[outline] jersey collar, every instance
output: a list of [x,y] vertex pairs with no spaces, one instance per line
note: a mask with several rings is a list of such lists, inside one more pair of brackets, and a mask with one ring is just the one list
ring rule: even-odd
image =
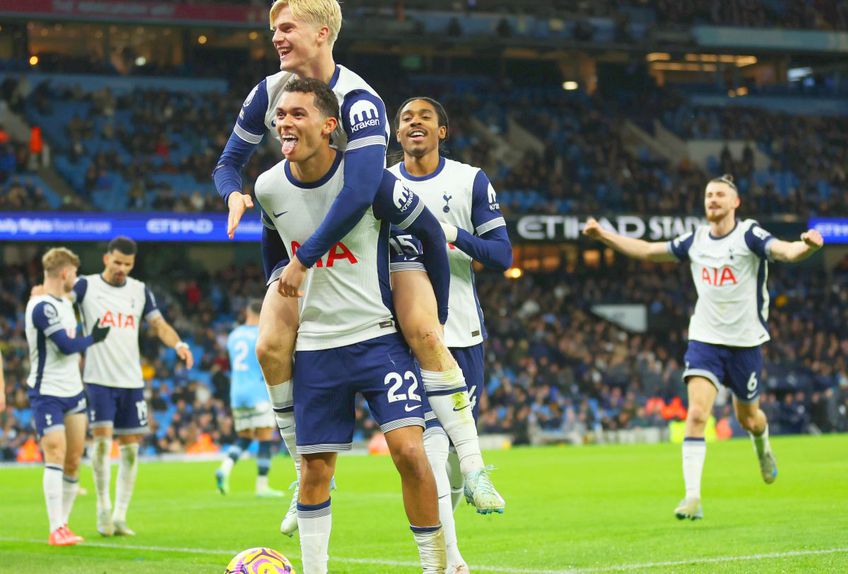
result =
[[404,178],[410,181],[425,181],[434,178],[440,174],[446,163],[444,156],[440,156],[438,165],[433,173],[422,176],[414,176],[408,173],[403,162],[400,163],[400,171]]
[[330,80],[328,86],[329,84],[330,89],[334,89],[339,78],[341,69],[339,65],[336,65],[335,68],[334,72]]
[[331,167],[326,174],[319,179],[313,182],[303,182],[297,179],[291,171],[290,162],[286,161],[284,164],[284,172],[286,177],[291,184],[302,189],[314,189],[322,186],[328,182],[335,174],[338,169],[344,154],[338,151]]
[[734,227],[726,234],[722,236],[714,236],[711,231],[708,234],[709,238],[713,240],[721,240],[729,236],[735,232],[737,228],[739,223],[739,219],[735,219]]

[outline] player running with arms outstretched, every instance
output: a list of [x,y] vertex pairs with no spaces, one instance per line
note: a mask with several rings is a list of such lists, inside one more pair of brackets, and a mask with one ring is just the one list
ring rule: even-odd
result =
[[768,485],[777,478],[777,466],[768,438],[768,421],[759,406],[760,376],[762,365],[761,345],[770,339],[767,327],[769,297],[766,284],[768,261],[797,262],[807,258],[823,246],[823,240],[818,231],[809,230],[801,234],[800,241],[788,242],[776,239],[753,220],[737,221],[736,210],[740,204],[738,192],[731,176],[726,175],[709,181],[705,191],[705,207],[708,224],[668,242],[650,242],[622,236],[603,228],[593,219],[588,220],[583,233],[630,257],[657,262],[676,261],[689,262],[698,297],[689,326],[689,344],[684,358],[686,365],[683,377],[687,385],[688,407],[682,452],[685,496],[674,512],[679,519],[699,519],[703,517],[701,502],[701,479],[706,449],[704,433],[720,384],[732,391],[736,417],[752,438],[762,477]]
[[[213,174],[217,190],[229,205],[228,233],[232,236],[245,210],[254,205],[249,195],[243,193],[240,172],[266,131],[274,132],[276,105],[285,85],[293,77],[318,79],[330,85],[342,110],[339,124],[332,136],[332,143],[344,156],[345,185],[325,217],[291,260],[278,235],[264,228],[262,240],[263,261],[270,285],[263,302],[257,351],[282,436],[292,456],[299,476],[299,459],[295,449],[295,421],[286,407],[292,402],[292,358],[297,332],[298,319],[296,295],[307,271],[351,230],[371,205],[382,177],[389,127],[383,100],[360,76],[333,61],[332,47],[341,28],[341,11],[337,0],[276,0],[270,10],[270,21],[282,71],[262,80],[247,97],[228,142]],[[503,511],[503,500],[492,485],[485,470],[473,420],[454,408],[470,405],[463,375],[445,344],[439,324],[430,314],[406,313],[415,301],[433,297],[429,283],[407,273],[395,280],[393,287],[405,337],[421,366],[426,391],[440,393],[431,405],[446,427],[457,449],[473,502],[480,512]],[[290,536],[296,528],[296,491],[280,529]],[[274,226],[286,214],[264,212],[263,217]]]
[[[381,429],[401,478],[404,504],[425,573],[443,573],[446,566],[444,540],[438,516],[435,481],[423,448],[425,397],[420,393],[418,371],[409,349],[395,327],[389,273],[389,222],[411,231],[425,243],[424,263],[436,294],[439,320],[446,321],[450,276],[444,235],[438,222],[411,191],[385,170],[372,205],[352,230],[326,254],[306,276],[299,302],[300,322],[294,368],[293,410],[297,425],[297,449],[302,457],[302,475],[297,512],[305,574],[326,574],[331,523],[330,486],[338,452],[351,449],[355,418],[355,394],[361,392]],[[276,127],[286,159],[258,177],[256,196],[265,212],[286,213],[285,221],[276,220],[275,229],[294,255],[323,219],[344,186],[344,155],[330,147],[330,136],[338,122],[338,102],[327,85],[311,78],[289,82],[276,110]]]
[[[442,105],[431,98],[413,97],[402,104],[395,119],[396,137],[403,150],[403,161],[389,169],[410,189],[415,193],[440,220],[450,245],[448,251],[451,268],[451,309],[445,328],[446,343],[462,370],[474,408],[464,411],[477,419],[480,395],[484,384],[484,355],[483,344],[486,334],[482,311],[476,293],[472,260],[476,259],[488,268],[503,272],[512,264],[512,248],[493,187],[481,169],[445,158],[440,152],[440,145],[448,136],[448,117]],[[433,412],[426,414],[428,428],[425,432],[424,445],[436,476],[440,517],[445,533],[449,574],[467,572],[468,568],[458,549],[453,512],[463,493],[463,479],[456,453],[449,450],[448,437]],[[410,280],[428,281],[421,260],[420,244],[410,235],[393,236],[391,270],[395,281],[402,275],[419,275]],[[416,303],[414,312],[436,315],[435,301],[425,300]],[[405,330],[404,319],[410,315],[398,313],[401,328]]]
[[276,427],[274,414],[268,397],[264,380],[255,352],[261,302],[257,299],[251,299],[245,308],[245,322],[232,331],[226,341],[230,364],[230,405],[238,438],[236,444],[232,445],[216,473],[216,481],[219,491],[223,494],[229,494],[229,478],[231,470],[254,438],[259,441],[257,460],[258,473],[256,481],[255,492],[258,497],[281,497],[283,492],[269,488],[268,477],[271,465],[271,449]]
[[31,370],[27,380],[28,391],[37,433],[45,459],[43,486],[50,528],[49,544],[56,546],[74,545],[83,540],[68,529],[68,520],[79,488],[78,481],[80,459],[85,445],[87,404],[80,371],[80,354],[91,346],[104,340],[111,329],[95,322],[89,336],[77,337],[77,322],[72,304],[67,297],[75,282],[80,259],[67,248],[52,248],[43,255],[44,282],[39,295],[32,297],[27,304],[25,319],[25,332],[30,351]]

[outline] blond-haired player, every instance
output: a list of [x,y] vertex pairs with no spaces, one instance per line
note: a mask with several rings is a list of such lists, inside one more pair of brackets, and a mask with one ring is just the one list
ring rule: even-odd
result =
[[736,211],[740,204],[739,192],[730,175],[710,180],[705,189],[704,204],[708,223],[669,242],[650,242],[622,236],[603,228],[592,218],[587,223],[583,233],[632,258],[653,261],[689,261],[698,296],[696,307],[689,325],[689,344],[684,358],[686,365],[683,378],[687,386],[688,408],[682,452],[685,496],[674,511],[678,519],[699,519],[703,517],[701,502],[701,479],[706,449],[704,440],[705,428],[721,384],[732,391],[736,417],[751,436],[764,482],[771,484],[777,478],[777,467],[768,438],[768,421],[759,406],[760,376],[762,365],[761,345],[770,339],[767,327],[769,298],[766,285],[768,261],[797,262],[807,258],[823,246],[823,239],[815,229],[802,233],[799,241],[789,242],[778,240],[753,220],[737,220]]
[[49,545],[68,546],[83,541],[66,526],[79,488],[78,483],[79,465],[85,442],[87,403],[80,372],[80,353],[92,345],[105,339],[111,329],[95,323],[89,336],[76,337],[77,323],[72,303],[67,297],[73,288],[79,263],[77,255],[64,247],[49,249],[42,258],[44,273],[43,293],[28,300],[25,316],[25,332],[30,351],[30,373],[27,380],[28,391],[37,433],[44,456],[43,486],[50,528]]
[[[307,271],[358,223],[372,204],[382,177],[390,128],[383,99],[360,76],[334,61],[332,48],[341,28],[341,10],[336,0],[276,0],[269,13],[274,45],[279,55],[281,71],[262,80],[246,98],[228,142],[213,173],[216,188],[229,207],[228,233],[232,236],[245,210],[254,206],[251,196],[243,193],[240,171],[267,131],[274,133],[275,109],[287,82],[294,77],[318,79],[328,84],[338,98],[341,114],[339,126],[332,136],[333,145],[344,154],[344,186],[322,222],[291,259],[279,238],[269,227],[286,224],[287,212],[263,213],[264,226],[261,252],[270,286],[263,302],[257,351],[284,441],[293,456],[299,477],[300,462],[295,449],[295,425],[292,406],[292,360],[298,325],[297,296]],[[425,391],[436,394],[430,403],[455,445],[473,503],[480,512],[501,512],[505,503],[494,488],[485,469],[463,374],[447,347],[436,314],[422,312],[416,302],[435,298],[428,282],[417,274],[401,274],[393,280],[392,291],[404,336],[420,364]],[[293,497],[280,531],[290,535],[296,528],[296,501]]]

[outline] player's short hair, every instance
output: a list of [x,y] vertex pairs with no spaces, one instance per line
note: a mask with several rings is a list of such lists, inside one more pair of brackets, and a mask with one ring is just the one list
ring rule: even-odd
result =
[[125,255],[135,255],[137,252],[137,245],[135,241],[128,237],[124,236],[117,236],[110,241],[107,247],[107,253],[111,253],[117,251]]
[[415,96],[407,99],[401,104],[395,116],[395,129],[399,129],[401,115],[404,108],[410,103],[417,100],[421,100],[427,102],[433,107],[437,114],[439,128],[443,126],[446,128],[446,136],[443,141],[447,140],[449,136],[449,119],[446,110],[440,102],[432,98],[424,96]]
[[339,109],[338,100],[335,94],[327,84],[319,80],[310,78],[295,78],[288,82],[284,88],[285,92],[303,93],[307,94],[312,93],[314,97],[314,104],[325,117],[331,117],[339,121]]
[[331,48],[338,37],[342,23],[341,9],[337,0],[275,0],[269,11],[270,28],[274,31],[274,23],[279,13],[284,7],[289,6],[292,14],[296,19],[308,22],[318,26],[327,26],[329,30],[328,43]]
[[67,266],[72,266],[78,268],[80,264],[80,259],[74,252],[64,247],[56,247],[48,250],[42,257],[42,265],[45,273],[49,275],[54,276],[63,268]]
[[738,189],[734,182],[734,177],[730,174],[724,174],[721,176],[713,179],[708,183],[722,183],[727,185],[731,188],[738,193]]
[[260,314],[262,305],[262,300],[257,298],[251,298],[248,302],[247,309],[258,316]]

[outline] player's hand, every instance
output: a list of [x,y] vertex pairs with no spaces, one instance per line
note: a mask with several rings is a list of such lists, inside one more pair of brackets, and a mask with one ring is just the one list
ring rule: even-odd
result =
[[175,350],[178,357],[183,360],[188,370],[191,370],[194,364],[194,360],[192,351],[188,345],[179,345]]
[[277,283],[277,287],[279,294],[285,297],[301,297],[304,295],[300,288],[305,278],[307,268],[301,263],[299,259],[295,256],[284,268]]
[[233,239],[235,231],[237,228],[243,215],[248,208],[254,208],[253,198],[249,195],[238,192],[232,192],[228,198],[228,210],[229,208],[228,219],[227,234],[230,239]]
[[811,229],[801,234],[800,239],[810,248],[814,250],[818,250],[823,246],[824,242],[823,238],[820,233],[820,232],[814,229]]
[[603,229],[595,218],[590,217],[587,221],[582,232],[586,236],[595,239],[601,239]]
[[39,285],[34,285],[31,289],[30,296],[31,298],[43,295],[46,293],[43,284],[37,284]]
[[100,319],[97,319],[91,331],[91,336],[93,337],[94,343],[98,343],[104,340],[107,336],[110,331],[111,327],[101,327],[99,324]]
[[456,241],[458,233],[458,228],[451,224],[444,222],[439,221],[448,243],[452,243]]

